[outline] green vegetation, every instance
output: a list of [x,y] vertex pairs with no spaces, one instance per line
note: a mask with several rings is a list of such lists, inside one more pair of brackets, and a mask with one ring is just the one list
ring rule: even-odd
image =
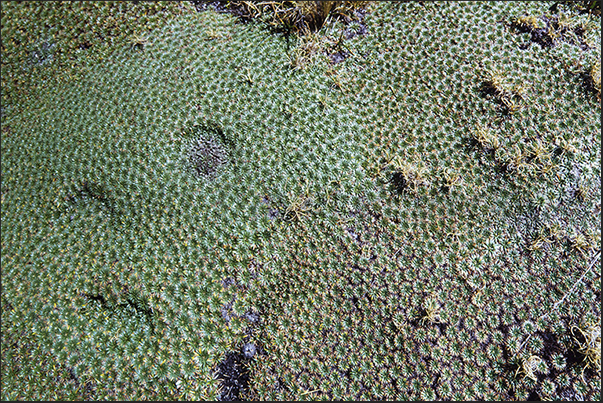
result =
[[311,20],[296,2],[233,2],[216,7],[199,3],[90,3],[2,2],[2,102],[1,119],[2,399],[259,399],[398,399],[526,399],[600,400],[600,203],[601,197],[600,6],[536,2],[337,2]]

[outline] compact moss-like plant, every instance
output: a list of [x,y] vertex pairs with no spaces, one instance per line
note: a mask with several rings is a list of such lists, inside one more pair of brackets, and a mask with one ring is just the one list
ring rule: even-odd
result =
[[[326,18],[310,34],[290,24],[307,21],[283,19],[294,2],[239,4],[250,12],[245,24],[226,5],[182,3],[24,3],[2,5],[2,232],[2,399],[192,400],[410,399],[545,399],[600,400],[600,160],[600,105],[594,92],[600,60],[600,16],[563,3],[521,2],[371,2],[356,8],[347,2],[334,4]],[[543,41],[550,36],[552,47],[532,43],[532,28]]]

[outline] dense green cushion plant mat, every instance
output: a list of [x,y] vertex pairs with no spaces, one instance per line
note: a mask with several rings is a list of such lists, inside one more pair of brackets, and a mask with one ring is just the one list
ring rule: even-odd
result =
[[231,15],[182,3],[78,4],[2,3],[2,399],[522,399],[600,399],[600,200],[601,193],[600,16],[555,2],[374,2],[352,22],[330,19],[319,32],[304,36],[272,32],[259,22],[241,23]]

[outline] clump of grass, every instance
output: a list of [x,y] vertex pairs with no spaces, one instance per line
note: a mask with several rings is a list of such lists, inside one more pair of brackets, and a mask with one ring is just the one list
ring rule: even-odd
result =
[[391,171],[389,181],[393,189],[399,193],[407,192],[416,193],[419,188],[428,184],[427,177],[427,170],[423,164],[416,164],[405,160],[398,155],[391,163]]
[[307,66],[311,66],[321,52],[322,46],[319,39],[313,32],[311,34],[303,36],[299,38],[298,46],[296,46],[288,56],[289,60],[289,66],[293,71],[305,70]]
[[546,23],[542,20],[530,15],[526,15],[514,19],[513,22],[518,28],[529,31],[533,31],[533,30],[546,28]]
[[309,204],[311,200],[307,191],[302,195],[296,196],[289,193],[288,196],[288,202],[283,214],[284,220],[292,221],[296,221],[300,220],[308,215],[308,211],[310,211],[311,207]]
[[281,32],[294,33],[303,35],[320,30],[329,16],[339,17],[347,21],[353,20],[355,12],[366,5],[367,1],[268,1],[262,2],[235,1],[226,3],[227,9],[246,21],[258,19],[264,22],[267,26],[276,31]]
[[521,109],[525,101],[526,87],[523,85],[515,85],[501,72],[495,69],[492,69],[486,73],[486,77],[482,83],[481,91],[488,95],[493,96],[496,102],[502,106],[505,113],[511,115],[515,113]]
[[471,132],[471,139],[475,145],[482,149],[487,153],[492,153],[497,150],[500,146],[500,141],[498,137],[490,129],[483,127],[479,126]]
[[595,63],[588,69],[583,74],[584,81],[587,89],[596,95],[599,102],[601,101],[601,66],[600,61]]
[[420,324],[438,324],[443,322],[440,316],[440,307],[438,303],[433,299],[427,299],[424,304],[423,309],[423,314],[421,315]]
[[601,369],[601,332],[600,325],[593,322],[587,322],[579,325],[575,325],[571,327],[571,331],[578,346],[578,352],[584,356],[585,366],[582,371],[582,378],[587,368],[595,368],[599,373]]
[[529,357],[522,360],[519,366],[516,371],[515,376],[516,377],[519,375],[523,375],[524,378],[528,378],[537,381],[536,372],[543,372],[542,366],[544,362],[541,358],[535,355]]

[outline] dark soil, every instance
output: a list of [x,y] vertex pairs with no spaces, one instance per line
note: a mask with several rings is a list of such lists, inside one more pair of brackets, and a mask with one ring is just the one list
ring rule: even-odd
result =
[[247,389],[249,382],[249,370],[247,366],[247,360],[243,354],[235,353],[228,353],[225,357],[222,362],[219,363],[216,373],[218,379],[222,380],[222,391],[218,399],[220,401],[236,401],[241,400],[241,394]]

